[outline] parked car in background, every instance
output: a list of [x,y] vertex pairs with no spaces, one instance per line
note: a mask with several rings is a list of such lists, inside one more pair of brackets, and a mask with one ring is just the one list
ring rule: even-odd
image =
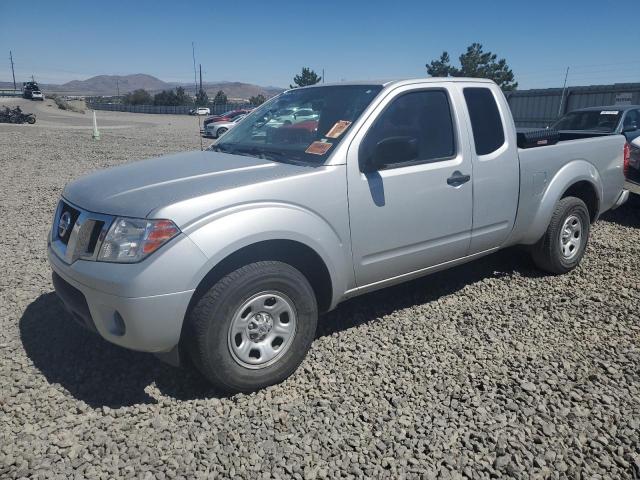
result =
[[38,100],[43,101],[44,99],[44,95],[41,91],[37,90],[33,90],[35,91],[31,91],[31,96],[29,97],[33,100]]
[[37,91],[41,91],[37,82],[23,82],[23,98],[27,99],[31,99],[32,97],[32,92]]
[[298,123],[316,120],[319,118],[319,113],[310,108],[299,108],[297,109],[284,109],[275,113],[272,118],[268,120],[266,125],[269,127],[277,127],[285,125],[292,125]]
[[210,109],[207,107],[198,107],[196,108],[191,110],[188,112],[192,115],[210,115]]
[[[48,254],[55,290],[76,321],[111,342],[130,349],[154,353],[177,365],[187,356],[208,380],[225,392],[251,391],[285,380],[300,365],[315,338],[319,313],[331,310],[349,298],[474,260],[508,246],[527,245],[538,268],[556,275],[576,269],[586,251],[591,225],[601,214],[627,201],[622,169],[625,140],[620,134],[542,144],[540,136],[523,135],[523,148],[504,94],[494,82],[475,78],[430,78],[400,81],[318,85],[290,90],[261,105],[206,150],[164,156],[96,172],[65,185],[48,238]],[[274,128],[266,125],[276,112],[300,109],[313,104],[318,123]],[[295,136],[259,135],[264,130],[294,130]]]
[[640,147],[637,142],[640,137],[640,105],[612,106],[601,106],[589,107],[569,112],[555,123],[551,127],[559,131],[561,139],[566,140],[573,138],[579,138],[587,136],[622,134],[626,139],[624,162],[624,170],[627,181],[625,186],[630,192],[640,195]]
[[229,121],[225,120],[210,123],[205,127],[204,132],[204,136],[214,138],[218,138],[232,128],[241,120],[247,115],[245,114],[236,116],[233,120]]
[[625,186],[628,189],[633,193],[640,196],[640,135],[630,142],[629,151],[629,167],[626,173],[627,180]]
[[251,109],[238,109],[236,110],[232,110],[224,113],[220,115],[214,115],[205,119],[203,123],[204,127],[205,127],[211,123],[215,122],[232,121],[237,117],[241,115],[245,115],[251,112]]

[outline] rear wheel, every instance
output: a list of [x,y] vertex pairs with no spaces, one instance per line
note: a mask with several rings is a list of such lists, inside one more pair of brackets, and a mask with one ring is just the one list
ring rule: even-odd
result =
[[210,288],[200,299],[191,312],[188,319],[188,349],[194,364],[209,381],[220,389],[229,392],[248,392],[281,382],[292,374],[303,360],[315,336],[317,320],[317,305],[313,289],[303,274],[288,264],[274,261],[263,261],[247,265],[225,276]]
[[559,201],[553,214],[548,229],[532,250],[532,257],[538,267],[550,273],[559,274],[565,273],[575,268],[580,262],[584,254],[589,237],[590,229],[590,216],[587,206],[581,199],[574,197],[565,197]]

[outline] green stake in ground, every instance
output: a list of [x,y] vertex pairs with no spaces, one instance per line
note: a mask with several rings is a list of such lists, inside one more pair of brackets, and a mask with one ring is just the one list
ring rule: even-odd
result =
[[97,126],[96,113],[94,109],[93,114],[93,131],[92,138],[95,140],[99,140],[100,138],[100,134]]

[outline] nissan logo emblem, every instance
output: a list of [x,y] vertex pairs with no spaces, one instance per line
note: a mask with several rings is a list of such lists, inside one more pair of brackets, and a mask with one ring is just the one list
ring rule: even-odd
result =
[[61,216],[59,220],[58,227],[58,236],[63,239],[71,227],[71,216],[69,212],[65,211]]

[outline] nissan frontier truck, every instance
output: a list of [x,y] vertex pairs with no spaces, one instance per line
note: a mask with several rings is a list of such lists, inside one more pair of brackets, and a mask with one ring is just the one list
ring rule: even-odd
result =
[[[349,298],[468,262],[509,246],[527,245],[536,265],[550,274],[564,274],[577,267],[584,255],[592,223],[603,213],[624,203],[629,193],[623,188],[624,136],[614,135],[560,141],[517,133],[506,99],[496,84],[485,79],[431,78],[399,81],[328,84],[288,90],[257,108],[206,150],[169,155],[99,171],[67,184],[54,215],[47,248],[55,289],[74,319],[110,342],[126,348],[153,353],[174,364],[189,361],[217,388],[232,392],[252,391],[284,380],[294,372],[313,343],[319,316]],[[313,117],[280,122],[279,112],[313,111]]]

